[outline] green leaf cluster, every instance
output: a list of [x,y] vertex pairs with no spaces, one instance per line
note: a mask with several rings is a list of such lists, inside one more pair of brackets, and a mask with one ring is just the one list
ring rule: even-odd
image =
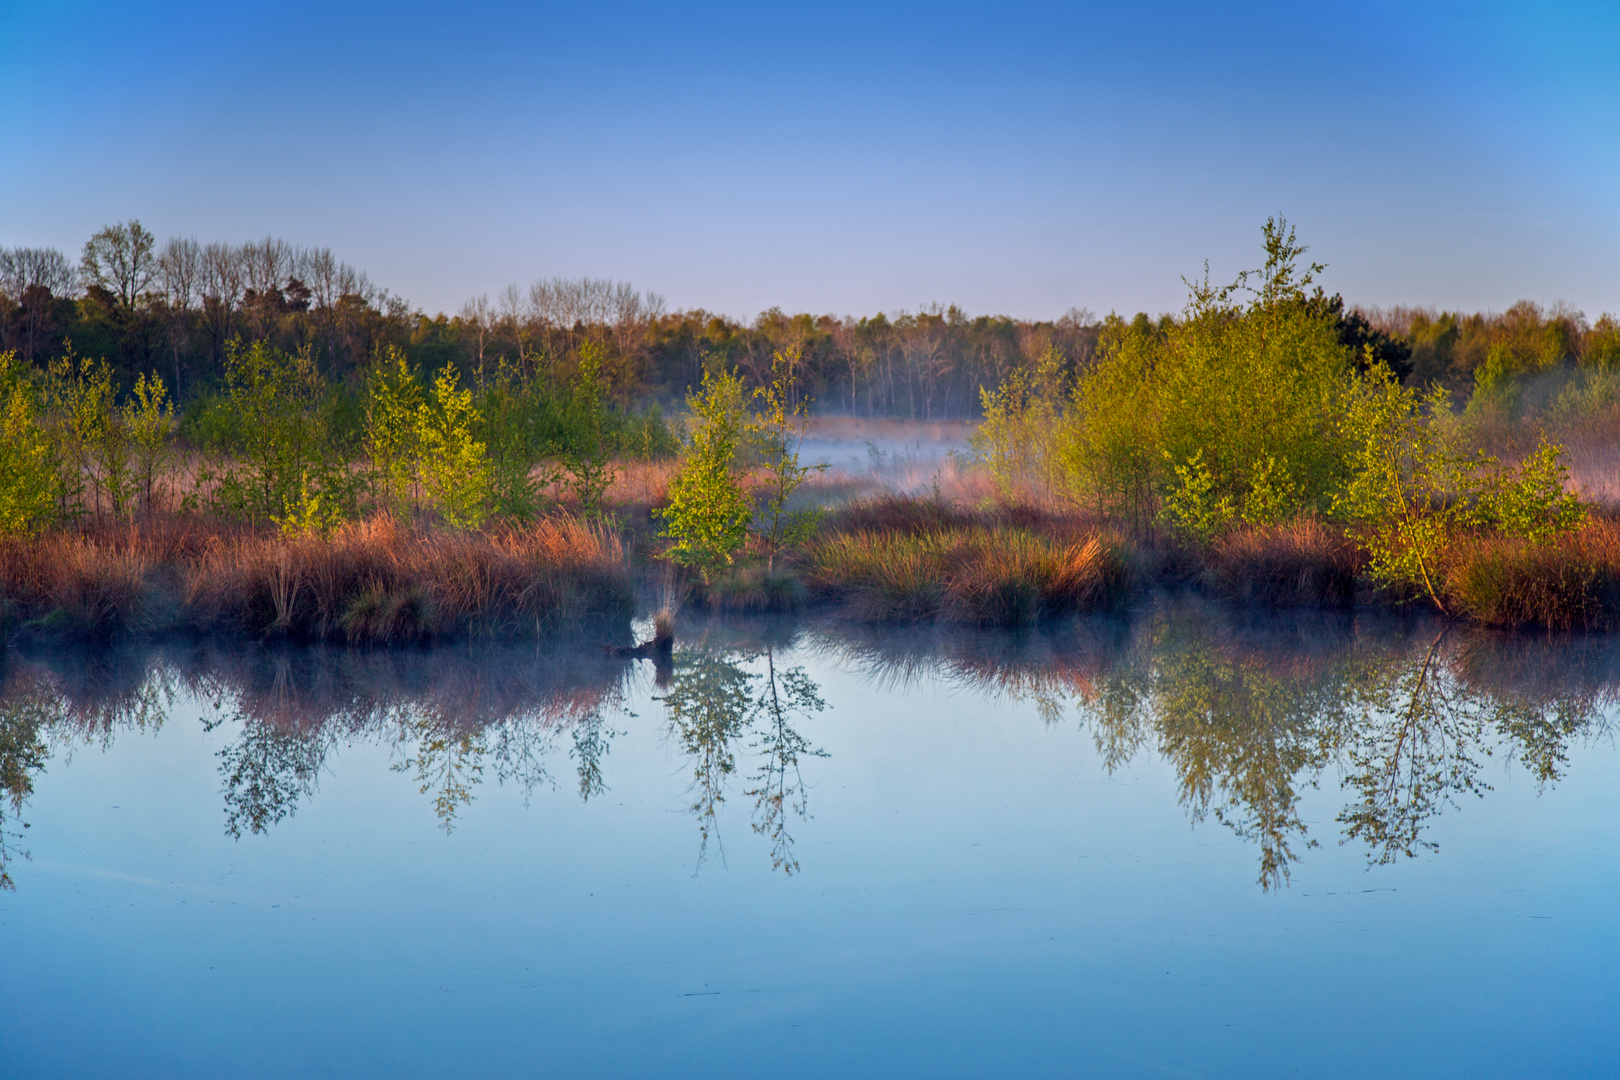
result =
[[254,522],[271,522],[288,532],[327,531],[354,513],[360,483],[332,438],[329,411],[323,408],[328,394],[308,346],[290,353],[258,340],[245,347],[234,339],[226,349],[224,397],[216,404],[219,443],[226,456],[208,469],[204,480],[214,480],[211,500],[216,510]]
[[667,505],[653,512],[664,521],[663,536],[671,542],[664,556],[699,573],[706,584],[710,584],[716,571],[730,563],[746,541],[754,510],[741,484],[737,466],[738,451],[750,429],[744,385],[735,372],[715,365],[705,371],[701,392],[688,395],[687,403],[695,421],[688,452],[670,482]]
[[563,449],[562,461],[569,475],[569,486],[580,505],[582,514],[589,517],[600,514],[601,501],[616,472],[611,455],[605,381],[601,371],[606,350],[597,342],[588,342],[580,347],[579,369],[573,382],[567,413],[569,431],[572,437]]
[[0,354],[0,535],[33,535],[54,516],[56,468],[50,438],[37,419],[33,390],[25,378],[25,368],[13,350]]
[[989,472],[1000,495],[1009,498],[1031,487],[1051,496],[1062,491],[1065,485],[1062,473],[1064,428],[1062,421],[1064,404],[1072,395],[1072,379],[1065,369],[1065,359],[1057,347],[1049,345],[1033,364],[1016,366],[995,389],[980,389],[983,420],[970,437],[970,450]]
[[1348,398],[1343,428],[1351,446],[1347,459],[1351,474],[1333,509],[1368,553],[1370,576],[1387,585],[1417,587],[1444,610],[1440,573],[1447,550],[1462,536],[1484,530],[1537,544],[1578,527],[1586,518],[1586,508],[1568,488],[1568,471],[1562,460],[1562,448],[1545,441],[1516,468],[1505,468],[1495,457],[1462,449],[1450,419],[1449,394],[1438,386],[1425,393],[1400,385],[1386,367],[1374,365]]
[[1050,348],[1033,367],[1017,369],[995,391],[981,391],[986,420],[973,445],[1004,495],[1033,486],[1141,527],[1157,519],[1204,541],[1236,521],[1271,522],[1305,511],[1325,512],[1345,475],[1338,414],[1355,365],[1332,310],[1306,292],[1321,266],[1300,266],[1305,249],[1285,222],[1273,218],[1264,227],[1265,265],[1224,286],[1190,281],[1188,303],[1179,319],[1104,320],[1094,361],[1069,377],[1060,354]]
[[420,444],[421,485],[433,499],[442,518],[454,528],[477,528],[487,517],[490,492],[490,471],[485,444],[474,437],[473,430],[478,418],[472,403],[472,390],[459,387],[459,373],[449,363],[436,373],[429,397],[418,406],[416,427]]
[[761,407],[751,426],[763,481],[763,502],[753,520],[753,530],[765,547],[768,570],[774,570],[774,559],[781,550],[808,541],[818,530],[823,511],[814,506],[790,508],[791,497],[810,476],[825,470],[828,465],[800,465],[799,452],[804,436],[804,421],[810,401],[791,398],[800,351],[797,347],[774,353],[770,381],[754,393]]

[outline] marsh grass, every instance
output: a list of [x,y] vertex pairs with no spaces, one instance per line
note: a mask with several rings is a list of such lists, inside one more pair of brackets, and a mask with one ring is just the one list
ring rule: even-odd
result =
[[875,621],[939,621],[978,626],[1018,626],[1070,612],[1116,608],[1130,591],[1129,570],[1112,543],[1095,534],[1067,540],[1012,526],[973,526],[879,533],[865,530],[836,534],[816,544],[806,556],[812,587],[823,596],[842,600],[855,617]]
[[[157,515],[137,523],[92,522],[26,539],[0,539],[0,642],[28,637],[109,641],[177,633],[361,645],[567,634],[606,621],[624,623],[634,609],[636,585],[657,592],[651,525],[627,515],[592,525],[564,513],[534,523],[455,532],[380,516],[343,526],[328,536],[289,536],[197,515]],[[744,554],[705,588],[665,567],[662,608],[770,614],[824,604],[859,621],[1018,628],[1076,612],[1119,610],[1139,584],[1174,591],[1191,587],[1233,604],[1261,609],[1398,605],[1427,599],[1373,586],[1365,574],[1365,556],[1343,527],[1307,517],[1276,525],[1237,527],[1204,546],[1149,532],[1122,534],[1081,513],[1028,503],[963,504],[949,499],[888,494],[831,509],[818,537],[768,570],[758,552]],[[1440,577],[1445,609],[1472,622],[1507,629],[1595,630],[1620,628],[1620,520],[1597,510],[1573,533],[1535,542],[1467,532],[1446,549]]]
[[769,569],[764,564],[741,565],[717,576],[699,598],[715,610],[769,613],[796,611],[808,601],[808,592],[797,574],[784,567]]
[[1240,527],[1219,539],[1204,553],[1203,581],[1214,596],[1236,603],[1276,607],[1344,607],[1354,602],[1365,558],[1344,532],[1309,517],[1282,524]]
[[553,518],[532,525],[453,533],[411,531],[385,516],[343,527],[329,537],[288,537],[187,519],[137,527],[108,525],[0,546],[0,593],[16,603],[34,631],[97,639],[173,630],[378,644],[456,636],[529,635],[562,630],[593,617],[624,618],[634,603],[632,584],[619,538],[568,517]]
[[1535,627],[1556,630],[1596,630],[1620,628],[1620,522],[1594,518],[1574,532],[1540,542],[1495,537],[1466,539],[1450,552],[1444,588],[1460,613],[1485,625],[1510,629]]

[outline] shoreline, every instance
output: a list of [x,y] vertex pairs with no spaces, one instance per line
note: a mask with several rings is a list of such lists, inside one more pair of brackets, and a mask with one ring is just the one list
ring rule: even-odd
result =
[[1129,533],[1078,515],[1021,503],[972,507],[933,498],[888,494],[828,510],[820,534],[767,571],[763,559],[746,555],[707,585],[656,559],[654,525],[642,506],[621,506],[616,528],[555,514],[528,525],[459,532],[411,528],[378,516],[320,536],[287,537],[188,514],[129,524],[90,525],[0,542],[0,641],[273,640],[358,645],[602,636],[604,646],[634,646],[630,623],[639,612],[800,613],[880,626],[910,624],[1018,629],[1090,612],[1124,612],[1151,597],[1193,595],[1238,611],[1417,611],[1502,630],[1607,632],[1620,627],[1620,522],[1598,514],[1574,533],[1537,544],[1469,537],[1449,552],[1442,579],[1443,612],[1427,598],[1378,589],[1367,577],[1365,557],[1343,531],[1309,518],[1279,526],[1241,528],[1202,548],[1178,542],[1162,533]]

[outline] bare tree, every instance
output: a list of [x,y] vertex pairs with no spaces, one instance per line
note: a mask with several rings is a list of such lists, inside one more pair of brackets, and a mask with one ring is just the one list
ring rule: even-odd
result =
[[293,270],[296,253],[292,247],[280,239],[267,236],[262,241],[245,243],[241,249],[244,283],[247,289],[263,294],[280,291]]
[[0,250],[0,293],[18,301],[30,287],[43,287],[56,297],[72,297],[78,293],[78,272],[62,252],[53,248],[20,248]]
[[202,248],[200,286],[205,314],[210,328],[213,357],[217,362],[223,354],[224,344],[231,333],[235,313],[241,304],[243,284],[241,250],[230,244],[214,242]]
[[158,272],[154,237],[136,219],[126,223],[107,226],[98,231],[85,245],[80,265],[84,278],[89,285],[103,289],[112,296],[123,311],[133,311],[153,284]]
[[283,310],[284,291],[293,275],[301,254],[297,249],[277,238],[266,236],[262,241],[245,243],[241,249],[241,260],[245,290],[242,304],[255,336],[264,337],[273,329]]
[[495,315],[487,295],[482,293],[479,297],[468,299],[462,306],[459,317],[462,322],[475,336],[477,369],[481,379],[484,368],[486,347],[495,329]]
[[202,280],[202,248],[194,238],[170,238],[158,257],[158,278],[164,293],[174,374],[173,392],[177,397],[181,391],[181,370],[180,359],[190,315],[197,300]]
[[510,340],[517,351],[519,363],[526,363],[529,334],[525,324],[528,311],[518,287],[514,284],[507,287],[502,293],[498,302],[496,325],[503,336]]
[[36,359],[55,329],[56,299],[75,297],[78,291],[78,273],[63,252],[50,248],[0,249],[0,302],[0,313],[15,305],[7,320],[16,330],[15,344],[30,361]]

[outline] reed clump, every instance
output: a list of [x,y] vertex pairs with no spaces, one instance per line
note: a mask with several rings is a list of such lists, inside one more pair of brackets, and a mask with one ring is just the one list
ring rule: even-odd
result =
[[738,566],[730,572],[719,575],[698,597],[709,606],[719,610],[747,612],[791,612],[803,607],[808,599],[808,592],[798,575],[785,567],[770,568],[762,564]]
[[1332,607],[1349,605],[1355,600],[1357,579],[1363,572],[1365,560],[1355,543],[1342,532],[1312,518],[1302,518],[1282,524],[1240,527],[1217,539],[1204,554],[1203,581],[1212,594],[1228,601],[1272,607]]
[[940,621],[979,626],[1021,626],[1045,617],[1116,607],[1130,591],[1130,574],[1114,543],[1094,534],[1067,542],[1013,526],[973,527],[907,532],[855,531],[834,535],[813,545],[806,558],[812,587],[822,596],[843,601],[853,616],[872,621]]
[[383,516],[340,529],[332,537],[266,537],[213,550],[190,569],[185,608],[196,630],[228,629],[256,635],[372,643],[424,640],[444,636],[544,633],[595,615],[627,615],[634,603],[631,582],[618,538],[570,518],[551,518],[529,526],[497,528],[475,533],[414,533]]
[[1511,629],[1534,627],[1556,630],[1596,630],[1620,628],[1620,523],[1594,518],[1575,531],[1539,541],[1488,536],[1471,538],[1458,544],[1450,554],[1444,580],[1448,603],[1458,613],[1489,626]]
[[50,534],[32,541],[12,537],[0,545],[0,594],[17,606],[17,621],[38,629],[61,632],[93,640],[104,640],[145,630],[155,607],[152,578],[153,563],[151,547],[138,531],[123,530],[107,535]]

